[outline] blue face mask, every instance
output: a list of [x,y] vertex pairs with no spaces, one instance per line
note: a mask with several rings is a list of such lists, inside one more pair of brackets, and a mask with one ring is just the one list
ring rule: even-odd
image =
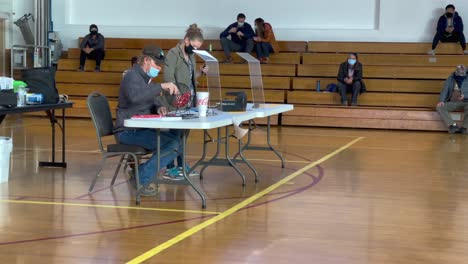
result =
[[356,59],[348,59],[348,64],[352,65],[352,66],[356,63]]
[[147,74],[150,78],[154,78],[157,77],[160,71],[159,69],[152,67],[151,67],[149,72]]

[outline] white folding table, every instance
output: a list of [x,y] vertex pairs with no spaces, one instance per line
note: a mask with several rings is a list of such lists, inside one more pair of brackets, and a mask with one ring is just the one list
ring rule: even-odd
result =
[[[245,186],[245,176],[239,169],[229,156],[229,126],[233,124],[240,123],[256,118],[258,114],[253,111],[233,113],[214,111],[215,115],[205,117],[179,120],[177,121],[168,121],[155,119],[147,120],[136,120],[128,119],[124,121],[125,127],[140,128],[148,128],[157,130],[157,146],[156,155],[160,156],[160,129],[181,129],[185,130],[200,129],[204,130],[204,141],[202,157],[191,169],[203,164],[201,173],[210,165],[220,166],[221,165],[226,165],[234,168],[241,177]],[[202,200],[202,208],[206,208],[206,199],[203,193],[190,179],[186,170],[186,146],[187,134],[183,132],[183,151],[182,155],[183,163],[183,175],[186,181],[173,181],[156,178],[154,182],[157,184],[182,184],[189,185],[198,193]],[[207,134],[206,130],[216,128],[218,133],[217,144],[217,151],[215,155],[212,159],[205,161],[206,155]],[[221,145],[224,142],[226,158],[222,160],[218,157]],[[225,127],[225,136],[224,140],[221,136],[221,129]],[[157,171],[159,171],[160,165],[160,158],[157,159]],[[244,160],[248,166],[252,168],[248,161]],[[240,154],[243,159],[242,149],[239,150]],[[137,194],[137,203],[141,196]]]

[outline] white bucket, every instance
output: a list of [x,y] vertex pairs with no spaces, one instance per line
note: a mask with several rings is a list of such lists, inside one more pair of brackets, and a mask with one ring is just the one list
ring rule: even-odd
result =
[[12,139],[8,137],[0,137],[0,183],[8,181],[10,168],[10,161],[11,153],[13,148]]

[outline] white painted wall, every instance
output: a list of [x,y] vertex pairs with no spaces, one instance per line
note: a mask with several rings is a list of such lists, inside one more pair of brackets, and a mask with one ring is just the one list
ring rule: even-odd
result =
[[188,24],[196,22],[203,28],[207,39],[218,38],[219,34],[229,23],[234,22],[238,12],[244,12],[251,24],[256,17],[261,17],[272,24],[279,40],[371,41],[392,42],[431,42],[437,18],[441,15],[445,6],[450,3],[454,4],[468,25],[468,1],[424,0],[331,0],[323,1],[299,0],[287,0],[288,6],[281,4],[275,4],[270,0],[239,0],[235,1],[203,0],[199,6],[192,0],[166,1],[132,0],[53,0],[52,14],[54,25],[54,30],[59,32],[65,48],[78,46],[77,39],[87,33],[89,24],[94,23],[98,24],[101,33],[108,37],[173,38],[181,38]]

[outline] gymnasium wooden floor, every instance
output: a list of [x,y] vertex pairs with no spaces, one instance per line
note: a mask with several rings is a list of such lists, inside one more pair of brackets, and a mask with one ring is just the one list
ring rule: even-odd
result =
[[[203,181],[195,180],[208,196],[207,210],[201,210],[199,197],[187,187],[163,186],[157,197],[144,199],[140,207],[135,207],[132,188],[121,173],[114,188],[108,188],[115,160],[108,164],[93,193],[88,196],[87,189],[100,161],[94,129],[89,120],[68,120],[67,169],[46,169],[37,167],[37,161],[50,157],[50,128],[47,119],[17,116],[9,116],[0,127],[0,135],[13,137],[12,172],[9,182],[0,184],[0,263],[124,263],[129,261],[151,263],[444,263],[468,263],[468,172],[468,161],[468,137],[443,133],[282,127],[273,129],[273,142],[284,155],[287,161],[285,170],[280,168],[280,164],[270,152],[248,151],[247,155],[261,174],[257,185],[249,172],[247,186],[242,188],[240,179],[231,168],[209,168]],[[199,156],[201,133],[193,132],[189,140],[189,154],[192,163]],[[262,143],[266,132],[261,129],[255,131],[255,143]],[[276,183],[278,188],[260,197],[255,196]],[[238,204],[247,199],[253,200],[249,205]]]

